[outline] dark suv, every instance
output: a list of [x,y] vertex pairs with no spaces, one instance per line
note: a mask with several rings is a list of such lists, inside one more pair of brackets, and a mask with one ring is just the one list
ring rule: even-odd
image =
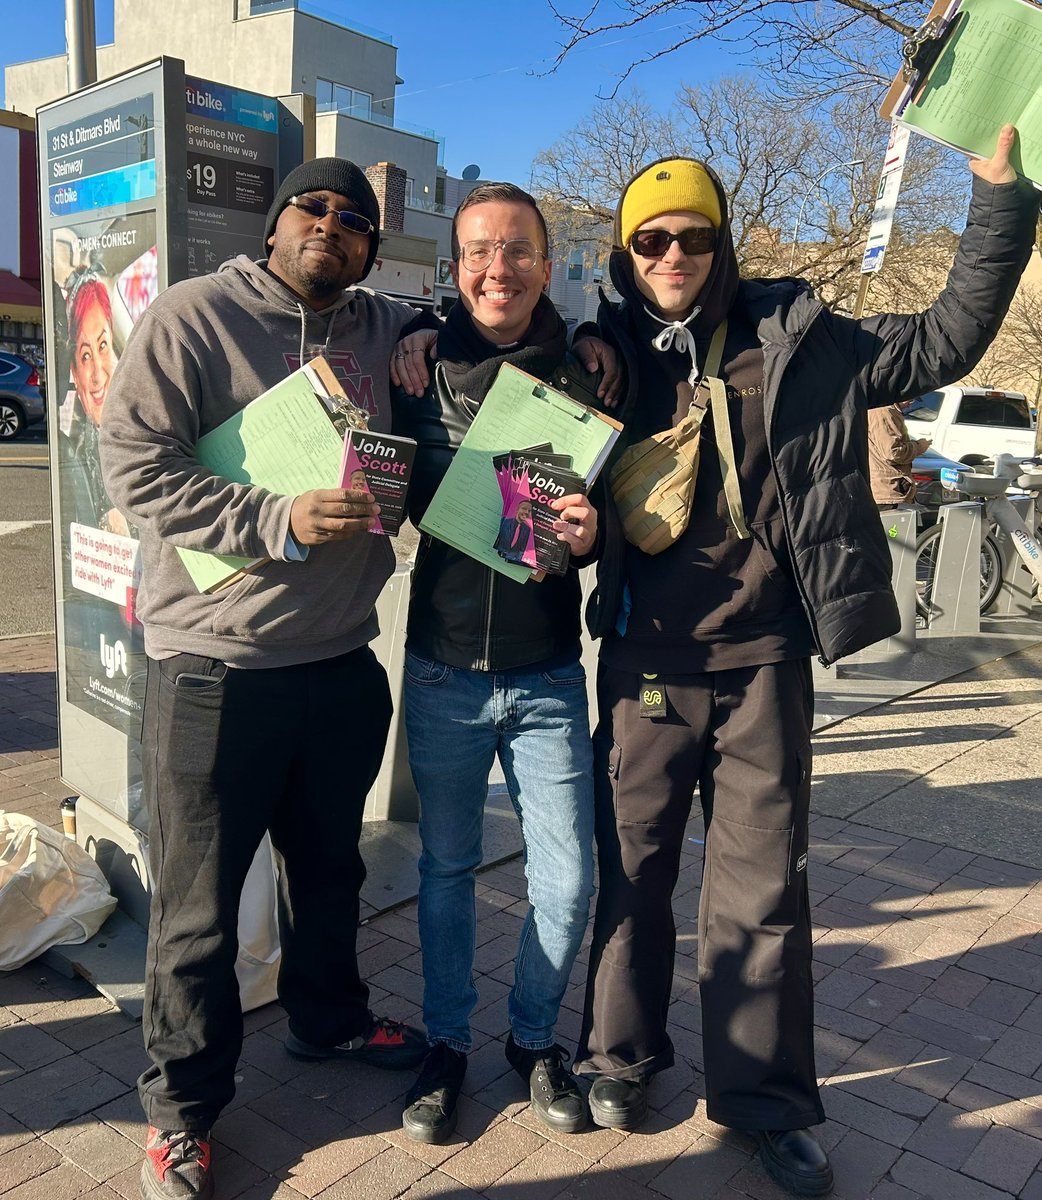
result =
[[0,351],[0,440],[10,440],[28,426],[45,420],[45,399],[38,370],[29,362],[17,355]]

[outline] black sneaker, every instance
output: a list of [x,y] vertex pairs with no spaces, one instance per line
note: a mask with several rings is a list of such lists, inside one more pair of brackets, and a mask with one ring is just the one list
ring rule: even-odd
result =
[[386,1069],[406,1069],[414,1067],[423,1059],[427,1051],[427,1041],[420,1031],[403,1023],[371,1015],[371,1026],[367,1032],[339,1045],[325,1046],[305,1042],[290,1031],[285,1043],[288,1053],[295,1058],[307,1060],[346,1059]]
[[519,1047],[510,1034],[507,1040],[505,1051],[508,1062],[529,1086],[532,1106],[542,1122],[555,1131],[563,1133],[575,1133],[586,1127],[588,1116],[585,1100],[574,1077],[565,1065],[569,1057],[568,1052],[558,1045],[538,1050]]
[[165,1131],[148,1126],[144,1160],[142,1167],[140,1181],[142,1200],[208,1200],[214,1192],[209,1135],[180,1131]]
[[403,1127],[409,1139],[430,1144],[439,1144],[451,1135],[457,1124],[457,1104],[468,1063],[467,1055],[443,1043],[437,1043],[429,1049],[418,1079],[406,1096],[402,1120]]

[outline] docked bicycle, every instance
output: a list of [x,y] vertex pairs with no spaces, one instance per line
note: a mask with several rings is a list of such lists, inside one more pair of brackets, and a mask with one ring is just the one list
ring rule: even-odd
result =
[[[947,468],[942,469],[941,478],[944,485],[982,504],[979,582],[981,613],[987,612],[997,600],[1002,583],[1002,556],[998,543],[1002,533],[1009,537],[1020,558],[1035,579],[1037,588],[1042,582],[1042,525],[1039,520],[1042,489],[1042,458],[1022,459],[1003,453],[996,461],[994,474],[988,475]],[[934,587],[943,525],[937,523],[924,530],[916,541],[916,610],[921,623],[928,624],[935,612]],[[1029,529],[1007,497],[1007,491],[1011,488],[1034,497]]]

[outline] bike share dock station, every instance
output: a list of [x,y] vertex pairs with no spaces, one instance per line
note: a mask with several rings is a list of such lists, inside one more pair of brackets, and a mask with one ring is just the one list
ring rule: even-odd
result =
[[[997,476],[955,471],[944,481],[969,498],[939,507],[935,533],[917,539],[915,511],[889,510],[880,513],[893,558],[893,584],[901,616],[901,628],[896,634],[826,669],[815,663],[815,730],[1039,643],[1042,638],[1042,610],[1035,598],[1036,578],[1042,579],[1042,549],[1036,543],[1037,499],[1042,490],[1042,469],[1000,456]],[[990,534],[984,522],[996,525]]]

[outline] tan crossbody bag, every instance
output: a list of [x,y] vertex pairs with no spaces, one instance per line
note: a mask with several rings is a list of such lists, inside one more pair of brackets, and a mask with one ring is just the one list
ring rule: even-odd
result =
[[[701,427],[707,408],[701,383],[695,393],[687,413],[675,427],[659,432],[625,450],[609,475],[612,492],[627,541],[646,553],[656,555],[674,543],[687,528],[695,487],[699,458]],[[716,329],[711,341],[702,383],[707,384],[722,472],[723,484],[731,518],[740,539],[750,537],[745,524],[723,380],[718,377],[726,332],[726,321]]]

